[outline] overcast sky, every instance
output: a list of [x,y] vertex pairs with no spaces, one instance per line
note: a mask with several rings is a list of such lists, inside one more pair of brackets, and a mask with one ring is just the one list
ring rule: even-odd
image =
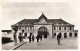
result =
[[7,3],[3,3],[2,8],[2,29],[11,29],[10,25],[11,27],[11,25],[16,23],[19,22],[19,21],[25,19],[23,18],[28,19],[38,19],[42,13],[43,12],[45,16],[49,19],[60,19],[60,18],[74,25],[75,25],[75,29],[78,29],[78,24],[77,26],[76,20],[78,20],[77,15],[77,6],[75,2],[11,2],[9,3],[8,1]]

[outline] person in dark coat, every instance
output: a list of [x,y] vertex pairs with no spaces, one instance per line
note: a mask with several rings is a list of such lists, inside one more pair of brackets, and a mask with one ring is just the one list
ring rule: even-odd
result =
[[57,36],[58,45],[60,45],[61,34],[60,32]]
[[17,39],[16,34],[15,32],[13,35],[15,43],[16,44],[17,43]]
[[25,33],[24,36],[25,39],[27,37],[27,33]]
[[40,41],[42,41],[42,34],[40,34]]
[[39,41],[39,37],[41,36],[37,35],[36,37],[37,41],[38,44]]
[[18,37],[21,44],[22,41],[22,36],[20,32]]
[[34,43],[34,35],[32,35],[32,40]]
[[29,38],[29,42],[31,43],[31,38],[32,34],[30,34],[28,38]]

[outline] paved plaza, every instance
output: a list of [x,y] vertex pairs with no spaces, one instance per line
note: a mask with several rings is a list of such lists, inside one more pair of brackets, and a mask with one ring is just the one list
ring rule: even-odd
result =
[[61,39],[61,45],[58,45],[57,42],[56,38],[46,38],[48,39],[43,39],[41,43],[41,40],[38,44],[36,41],[36,40],[35,38],[35,42],[30,43],[28,42],[24,44],[15,50],[55,50],[62,49],[60,50],[69,49],[78,49],[78,39],[76,38],[65,38]]

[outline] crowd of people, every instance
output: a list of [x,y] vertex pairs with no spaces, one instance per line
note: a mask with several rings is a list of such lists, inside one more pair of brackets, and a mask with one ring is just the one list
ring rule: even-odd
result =
[[30,35],[27,37],[27,36],[26,32],[24,36],[23,37],[21,33],[20,32],[18,37],[20,42],[22,42],[25,37],[26,37],[29,39],[29,43],[31,43],[33,41],[34,42],[35,38],[37,42],[38,44],[39,40],[42,41],[42,35],[40,34],[39,36],[39,33],[36,37],[36,38],[35,37],[31,32]]
[[[29,43],[34,42],[35,39],[37,43],[40,41],[42,41],[42,35],[41,34],[37,34],[36,38],[31,32],[28,37],[26,32],[25,34],[24,32],[24,36],[23,37],[23,33],[19,33],[18,38],[18,39],[20,43],[24,41],[22,40],[26,38],[29,39]],[[16,35],[14,32],[14,41],[17,42]]]
[[[37,34],[36,38],[31,32],[30,34],[27,38],[27,34],[26,32],[23,37],[23,34],[24,33],[19,33],[18,38],[18,39],[20,43],[24,41],[22,40],[26,38],[29,39],[29,43],[34,42],[35,38],[37,43],[40,41],[42,41],[42,34]],[[57,41],[59,46],[61,43],[60,42],[61,36],[60,32],[57,36]],[[14,35],[14,39],[16,43],[17,42],[16,35]],[[15,34],[15,33],[14,32],[14,34]]]

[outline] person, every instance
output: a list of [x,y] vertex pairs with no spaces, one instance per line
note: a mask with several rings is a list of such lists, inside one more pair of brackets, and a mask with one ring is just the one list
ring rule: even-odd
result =
[[40,34],[40,41],[42,41],[42,34]]
[[60,32],[57,36],[58,45],[60,45],[61,34]]
[[21,33],[22,39],[22,43],[24,38],[24,33],[23,32]]
[[25,33],[24,36],[25,39],[27,37],[27,33]]
[[39,41],[39,33],[36,37],[37,41],[38,44]]
[[16,31],[13,35],[15,43],[16,46],[17,42]]
[[32,35],[31,32],[28,38],[29,38],[29,43],[31,43],[31,37]]
[[32,35],[32,40],[34,43],[34,35]]
[[20,32],[18,37],[21,44],[22,41],[22,36]]

